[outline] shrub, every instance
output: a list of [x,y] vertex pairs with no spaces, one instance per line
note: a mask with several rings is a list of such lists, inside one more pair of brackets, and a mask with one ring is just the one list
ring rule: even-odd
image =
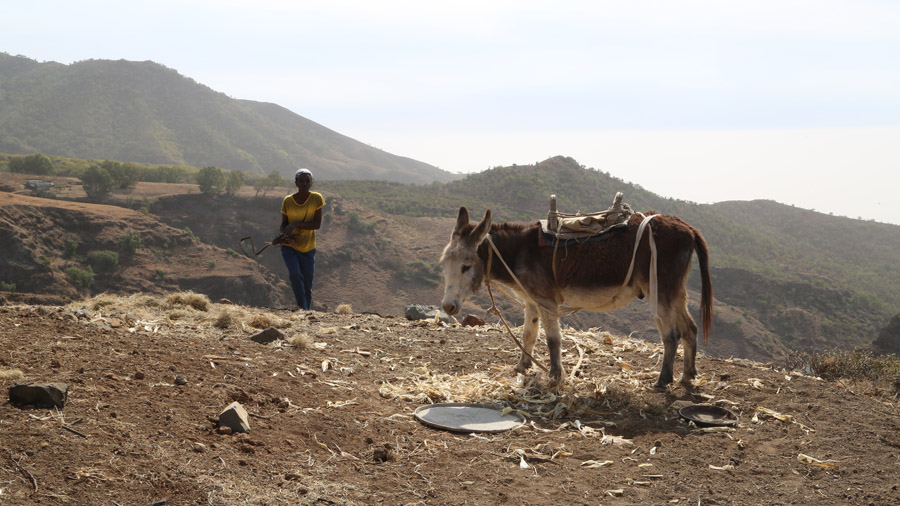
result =
[[214,166],[206,166],[200,170],[196,176],[196,180],[201,192],[205,195],[210,196],[218,195],[223,189],[226,183],[226,179],[221,169]]
[[86,289],[90,288],[94,280],[94,273],[91,267],[89,267],[85,270],[75,267],[70,267],[65,270],[65,272],[70,282],[80,289]]
[[348,217],[348,229],[350,232],[364,235],[374,234],[375,230],[375,223],[368,223],[364,221],[355,213],[351,213]]
[[118,266],[119,258],[118,253],[109,250],[91,251],[88,259],[95,272],[102,274],[108,274],[114,272]]
[[141,245],[141,239],[139,234],[132,231],[130,231],[119,237],[119,246],[122,251],[132,256]]
[[7,282],[0,282],[0,291],[13,292],[17,289],[15,283]]
[[102,200],[109,192],[112,188],[114,184],[113,178],[106,169],[98,165],[91,165],[81,174],[80,178],[83,183],[83,188],[89,199],[97,201]]

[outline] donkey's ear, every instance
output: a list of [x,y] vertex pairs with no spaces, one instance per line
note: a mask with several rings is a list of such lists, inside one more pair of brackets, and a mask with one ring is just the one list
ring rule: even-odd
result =
[[465,206],[461,206],[459,211],[455,228],[452,235],[458,235],[463,226],[467,225],[469,222],[469,214],[467,209]]
[[491,210],[487,209],[483,217],[470,236],[470,241],[476,245],[481,243],[487,235],[491,226]]

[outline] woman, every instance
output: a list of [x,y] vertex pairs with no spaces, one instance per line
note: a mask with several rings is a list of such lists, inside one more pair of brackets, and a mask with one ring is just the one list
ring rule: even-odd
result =
[[306,310],[310,310],[314,270],[316,246],[316,231],[320,228],[324,199],[320,193],[310,191],[313,180],[312,173],[307,169],[298,169],[295,174],[295,184],[299,190],[283,199],[281,211],[282,216],[281,233],[290,238],[281,247],[282,256],[289,273],[289,278],[298,308]]

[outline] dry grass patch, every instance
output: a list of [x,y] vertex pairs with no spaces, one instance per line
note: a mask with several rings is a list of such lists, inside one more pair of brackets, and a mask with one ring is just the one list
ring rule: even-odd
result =
[[246,312],[240,309],[232,307],[227,307],[222,309],[214,319],[212,324],[215,328],[222,329],[226,329],[235,327],[239,327],[243,319],[246,315]]
[[170,307],[174,308],[179,307],[190,307],[196,310],[206,312],[209,308],[211,303],[209,299],[206,295],[188,291],[187,292],[183,292],[171,294],[166,297],[166,304]]
[[285,339],[285,343],[296,348],[300,350],[310,349],[313,344],[313,340],[308,334],[304,333],[298,333],[293,335],[289,336]]
[[270,327],[279,328],[284,328],[290,325],[289,322],[268,313],[261,312],[259,313],[255,313],[249,316],[245,321],[246,324],[256,328],[266,328]]
[[17,369],[12,369],[0,368],[0,380],[5,381],[9,380],[16,381],[24,378],[24,374],[21,370]]
[[336,314],[345,315],[351,315],[353,314],[353,310],[350,304],[341,304],[336,307],[335,312]]

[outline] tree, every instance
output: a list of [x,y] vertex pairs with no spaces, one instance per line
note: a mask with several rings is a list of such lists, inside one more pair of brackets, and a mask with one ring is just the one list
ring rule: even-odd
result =
[[273,171],[265,177],[257,181],[253,188],[256,192],[257,197],[262,190],[264,198],[266,193],[266,192],[274,188],[283,184],[284,180],[280,174],[276,171]]
[[81,174],[80,179],[83,184],[83,188],[89,199],[97,201],[103,200],[112,188],[113,184],[113,179],[107,170],[97,165],[91,165]]
[[243,186],[244,182],[243,172],[234,170],[235,171],[230,171],[226,179],[225,186],[225,193],[228,195],[234,195]]
[[204,195],[211,196],[218,195],[222,190],[226,182],[225,177],[220,169],[214,166],[206,166],[199,171],[196,177],[196,181],[201,191]]
[[122,163],[106,160],[99,165],[106,170],[112,177],[114,186],[122,189],[133,188],[140,179],[140,170],[134,164],[128,163]]
[[9,168],[10,172],[31,174],[40,175],[49,175],[53,173],[53,164],[48,156],[40,154],[32,154],[32,155],[12,157],[9,161]]

